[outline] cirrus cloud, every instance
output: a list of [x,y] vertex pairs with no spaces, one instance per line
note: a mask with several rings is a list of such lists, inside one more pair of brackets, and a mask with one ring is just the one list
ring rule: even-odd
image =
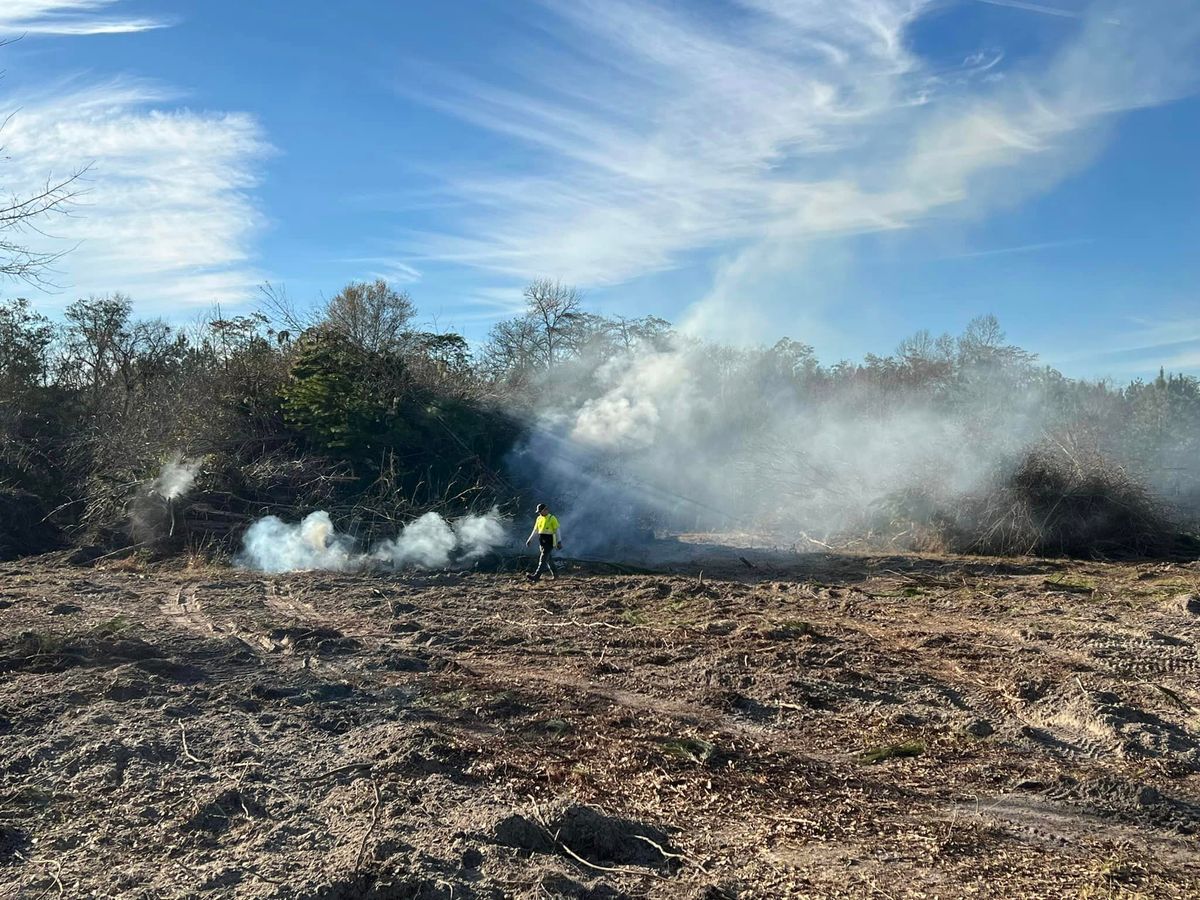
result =
[[68,250],[47,277],[62,289],[63,297],[120,290],[133,295],[141,310],[168,311],[183,305],[247,299],[262,276],[253,268],[249,249],[264,223],[252,196],[260,163],[272,150],[255,118],[244,113],[200,112],[171,106],[171,95],[144,82],[118,80],[76,89],[69,85],[18,99],[19,108],[6,127],[4,137],[9,158],[2,173],[8,190],[25,194],[46,180],[85,170],[75,186],[82,192],[66,215],[44,220],[28,239],[46,253]]
[[502,87],[449,74],[427,79],[419,99],[456,117],[530,148],[534,165],[515,175],[479,170],[447,176],[445,190],[467,210],[437,233],[411,235],[407,247],[417,257],[462,265],[516,280],[547,273],[585,285],[612,285],[682,265],[699,253],[719,257],[709,295],[693,309],[688,325],[727,336],[729,322],[754,322],[743,308],[747,297],[792,297],[805,259],[820,240],[913,228],[946,216],[974,216],[1048,189],[1092,160],[1103,142],[1106,124],[1121,113],[1170,101],[1195,89],[1200,18],[1187,0],[1151,3],[1093,2],[1071,10],[1071,26],[1053,37],[1050,50],[1009,63],[994,47],[953,63],[920,55],[913,34],[921,18],[948,5],[934,0],[726,0],[715,17],[694,6],[642,0],[579,0],[570,4],[542,3],[539,24],[547,37],[514,64],[517,87]]
[[0,36],[41,35],[71,36],[133,33],[164,27],[167,23],[161,19],[120,17],[107,14],[120,0],[5,0],[0,9]]

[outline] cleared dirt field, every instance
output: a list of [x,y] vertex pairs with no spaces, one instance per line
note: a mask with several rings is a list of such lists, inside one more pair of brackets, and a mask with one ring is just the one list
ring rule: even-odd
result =
[[714,549],[707,561],[680,564],[676,573],[633,574],[575,565],[557,582],[528,585],[513,574],[262,575],[229,569],[75,568],[41,558],[0,568],[0,898],[381,898],[1056,897],[1200,897],[1200,567],[1193,563],[1126,565],[915,557],[785,555]]

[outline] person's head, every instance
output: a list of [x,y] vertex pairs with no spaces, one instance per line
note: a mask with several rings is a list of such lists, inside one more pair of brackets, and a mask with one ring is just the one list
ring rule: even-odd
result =
[[545,515],[549,513],[549,509],[545,503],[539,503],[536,508],[539,515]]

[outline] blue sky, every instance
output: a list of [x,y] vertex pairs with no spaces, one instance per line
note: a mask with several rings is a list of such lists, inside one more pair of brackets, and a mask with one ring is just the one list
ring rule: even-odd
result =
[[383,275],[410,292],[429,321],[481,339],[492,321],[518,307],[523,283],[544,275],[579,284],[605,313],[663,315],[700,334],[737,341],[806,340],[828,361],[886,352],[915,329],[958,331],[975,314],[995,312],[1013,339],[1070,374],[1125,379],[1168,368],[1200,373],[1200,7],[1192,0],[1087,1],[1080,0],[446,0],[442,3],[92,0],[2,0],[0,36],[24,38],[2,49],[4,108],[17,111],[5,132],[0,184],[12,192],[88,164],[87,193],[72,217],[48,225],[50,247],[78,246],[60,265],[53,294],[8,285],[51,313],[78,295],[124,290],[144,314],[184,320],[212,304],[251,306],[263,281],[282,284],[299,303],[315,302],[351,279]]

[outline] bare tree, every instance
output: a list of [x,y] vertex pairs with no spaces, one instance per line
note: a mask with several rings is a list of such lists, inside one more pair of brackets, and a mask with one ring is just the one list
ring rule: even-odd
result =
[[639,318],[630,318],[623,316],[617,316],[609,320],[609,329],[617,346],[626,352],[630,352],[636,349],[648,347],[654,350],[663,350],[669,346],[674,335],[673,327],[670,322],[660,317],[650,315]]
[[577,349],[581,338],[579,326],[585,318],[582,308],[583,297],[576,287],[561,284],[558,280],[540,279],[531,283],[523,292],[528,305],[527,316],[536,326],[536,344],[541,352],[543,365],[546,370],[552,370],[559,358],[567,353]]
[[278,329],[270,328],[269,332],[279,344],[287,344],[309,328],[316,324],[318,318],[310,311],[306,312],[299,309],[287,292],[286,286],[282,284],[276,285],[268,281],[259,286],[261,296],[260,305],[268,322],[278,325]]
[[329,301],[324,311],[324,325],[342,335],[355,345],[370,352],[394,352],[407,350],[411,333],[410,325],[415,315],[415,307],[408,293],[396,291],[383,278],[370,282],[351,282]]
[[[65,177],[48,177],[40,187],[25,191],[12,191],[0,186],[0,217],[0,276],[18,279],[34,285],[46,285],[45,273],[56,262],[70,250],[48,251],[31,248],[26,239],[31,232],[42,237],[50,237],[41,230],[41,222],[54,213],[65,213],[73,200],[79,196],[78,183],[86,171],[85,167]],[[16,113],[10,113],[0,124],[0,133],[6,128]],[[13,41],[0,41],[1,48]],[[0,158],[4,148],[0,147]]]
[[48,238],[38,223],[49,214],[66,212],[66,207],[80,194],[74,187],[83,172],[61,180],[50,180],[34,194],[22,196],[11,194],[0,209],[0,275],[21,280],[34,285],[46,285],[45,272],[70,250],[43,251],[30,248],[22,236],[32,232]]
[[515,387],[525,384],[530,374],[539,369],[542,361],[539,336],[534,323],[528,315],[498,322],[490,331],[488,341],[481,354],[481,366],[486,376],[495,381],[506,380]]

